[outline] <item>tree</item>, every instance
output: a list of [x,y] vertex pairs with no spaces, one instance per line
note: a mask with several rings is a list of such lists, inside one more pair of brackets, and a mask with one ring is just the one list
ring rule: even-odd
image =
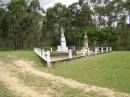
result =
[[0,1],[0,49],[8,50],[9,49],[15,50],[24,49],[31,49],[35,47],[36,46],[44,47],[48,47],[52,46],[55,47],[60,44],[61,26],[64,28],[66,38],[68,47],[69,46],[73,46],[82,47],[83,45],[83,40],[85,32],[87,32],[91,46],[103,45],[105,46],[106,44],[113,45],[113,48],[116,44],[118,50],[118,48],[129,49],[129,40],[130,42],[129,36],[130,38],[129,26],[126,22],[126,15],[130,16],[130,9],[129,5],[130,1],[126,0],[126,3],[121,0],[115,0],[111,1],[107,0],[78,0],[80,1],[74,3],[67,7],[66,6],[61,4],[62,3],[58,3],[44,11],[40,6],[39,0],[13,0],[8,4],[4,4]]
[[0,31],[2,36],[2,38],[5,42],[4,44],[4,41],[2,47],[10,49],[10,48],[15,50],[20,49],[29,49],[35,47],[33,46],[37,46],[41,37],[42,19],[42,14],[41,16],[42,9],[41,11],[40,5],[38,0],[32,0],[29,4],[28,0],[11,0],[11,1],[7,6],[7,8],[1,8],[0,10],[3,10],[1,15],[0,22],[2,30]]
[[58,3],[52,8],[48,8],[46,12],[46,16],[44,16],[43,26],[43,30],[42,31],[43,35],[42,35],[47,41],[44,42],[47,43],[46,46],[54,46],[58,45],[60,41],[59,41],[61,33],[61,29],[60,31],[61,25],[64,29],[65,31],[66,29],[66,27],[68,23],[67,12],[68,11],[66,6],[63,5],[59,3]]

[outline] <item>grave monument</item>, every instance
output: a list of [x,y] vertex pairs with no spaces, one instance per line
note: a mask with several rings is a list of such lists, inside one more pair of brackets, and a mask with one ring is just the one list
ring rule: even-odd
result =
[[87,49],[88,49],[88,37],[86,33],[85,32],[84,41],[84,48]]
[[83,54],[84,56],[87,52],[87,55],[90,55],[90,51],[88,45],[88,38],[87,33],[85,33],[84,40],[84,44],[82,52],[85,54]]
[[64,35],[64,31],[62,27],[61,28],[61,36],[60,45],[58,47],[57,52],[61,53],[65,53],[69,52],[68,48],[66,44],[66,40]]

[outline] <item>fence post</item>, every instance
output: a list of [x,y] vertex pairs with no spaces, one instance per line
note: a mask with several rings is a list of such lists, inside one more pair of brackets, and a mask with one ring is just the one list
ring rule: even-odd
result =
[[97,47],[95,47],[95,54],[97,54]]
[[52,46],[50,49],[52,54],[53,51]]
[[83,56],[85,56],[86,55],[85,48],[83,48]]
[[108,52],[109,51],[107,46],[106,48],[106,52]]
[[90,50],[91,49],[87,48],[87,53],[89,57],[90,55]]
[[104,48],[102,46],[101,48],[101,52],[103,53],[104,52]]
[[97,54],[99,51],[99,47],[97,47]]
[[112,51],[112,47],[110,47],[110,53]]
[[50,55],[50,51],[49,50],[46,52],[47,56],[47,67],[51,67],[51,62]]
[[72,51],[73,50],[69,49],[69,58],[72,58]]

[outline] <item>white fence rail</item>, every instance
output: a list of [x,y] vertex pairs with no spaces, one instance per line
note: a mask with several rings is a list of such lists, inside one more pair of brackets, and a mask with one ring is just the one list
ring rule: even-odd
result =
[[39,48],[34,48],[34,52],[47,63],[48,68],[49,67],[51,63],[50,55],[50,51],[49,50],[45,52],[45,51]]
[[[61,59],[59,60],[54,61],[57,62],[55,61],[59,62],[57,61],[69,60],[77,58],[76,59],[79,57],[83,57],[87,55],[88,56],[98,54],[110,52],[112,51],[112,47],[97,47],[93,48],[83,48],[80,53],[83,55],[75,57],[72,55],[72,51],[70,48],[68,54],[68,58]],[[50,51],[49,50],[45,52],[45,51],[39,48],[34,48],[34,52],[43,60],[44,60],[44,61],[47,65],[47,67],[51,67],[51,63],[53,63],[53,61],[51,61],[50,55]]]

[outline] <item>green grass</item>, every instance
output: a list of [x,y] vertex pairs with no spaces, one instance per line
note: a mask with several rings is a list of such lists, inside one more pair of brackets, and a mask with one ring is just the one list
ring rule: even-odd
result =
[[36,61],[36,68],[41,70],[42,71],[53,73],[53,74],[62,76],[66,78],[70,78],[78,81],[83,83],[92,84],[99,86],[111,88],[116,90],[130,93],[130,52],[127,51],[107,53],[105,54],[92,56],[79,59],[64,63],[65,64],[58,64],[51,68],[47,68],[41,64],[37,56],[31,51],[17,51],[13,52],[0,52],[0,60],[2,56],[3,60],[4,58],[3,56],[7,57],[9,55],[15,56],[12,58],[23,58],[28,60],[32,60]]
[[30,51],[0,51],[0,58],[21,58],[25,59],[36,60],[37,58],[37,57],[34,52]]
[[16,95],[12,93],[13,92],[9,90],[6,86],[6,85],[3,84],[5,83],[0,82],[0,97],[19,97],[21,96],[16,96]]
[[[32,88],[42,94],[43,93],[45,92],[53,97],[99,97],[99,95],[97,93],[93,92],[85,93],[81,90],[68,87],[68,86],[61,84],[63,83],[58,84],[60,83],[54,81],[54,82],[48,80],[31,74],[27,72],[27,73],[20,72],[20,70],[13,69],[13,70],[9,71],[15,73],[19,80],[20,79],[23,83],[24,81],[24,84]],[[39,60],[35,54],[33,52],[29,51],[15,51],[10,52],[0,52],[0,61],[2,61],[8,63],[12,62],[13,60],[20,59],[33,60],[37,62]],[[9,94],[11,93],[15,93],[10,91],[11,92],[9,93],[7,92],[2,92],[2,93],[0,92],[2,96],[0,96],[1,97],[15,97],[17,96],[13,96]],[[10,68],[9,64],[5,64],[6,68]],[[101,95],[103,96],[101,97],[107,97],[105,96]],[[49,88],[49,92],[48,90]],[[41,67],[41,64],[40,65]],[[6,96],[3,96],[4,95]]]
[[32,51],[0,51],[0,60],[5,62],[9,62],[13,60],[21,59],[28,60],[35,61],[36,63],[41,65],[41,63],[39,59],[36,54]]
[[64,77],[73,79],[83,83],[98,85],[99,86],[111,88],[120,91],[122,91],[130,93],[130,52],[125,52],[125,51],[123,52],[115,52],[99,55],[98,55],[87,57],[80,59],[69,62],[64,63],[66,64],[58,65],[53,66],[55,67],[49,68],[42,68],[40,65],[38,68],[47,72],[50,72],[56,75],[59,75]]

